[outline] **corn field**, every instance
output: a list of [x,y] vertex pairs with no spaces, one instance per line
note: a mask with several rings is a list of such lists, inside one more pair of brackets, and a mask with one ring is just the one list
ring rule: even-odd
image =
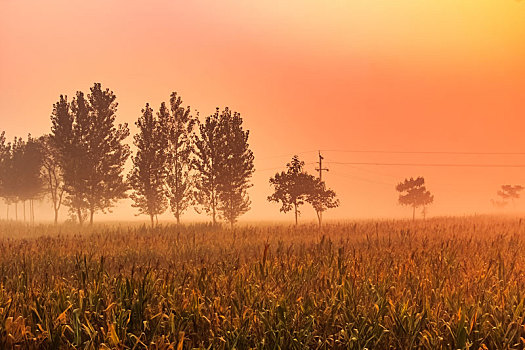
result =
[[26,226],[4,223],[0,225],[0,348],[41,349],[234,349],[525,349],[525,223],[513,218],[474,217],[470,218],[441,218],[412,223],[405,221],[363,221],[327,224],[320,233],[315,226],[258,225],[237,227],[232,231],[204,225],[147,227],[135,225],[100,225],[91,229],[72,226]]

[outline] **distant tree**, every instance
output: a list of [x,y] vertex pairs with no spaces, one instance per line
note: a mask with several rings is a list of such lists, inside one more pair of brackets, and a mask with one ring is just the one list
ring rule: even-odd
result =
[[311,186],[309,186],[306,201],[312,205],[316,212],[318,220],[319,228],[320,230],[322,226],[322,213],[328,209],[335,208],[339,206],[339,201],[336,197],[336,193],[332,190],[327,188],[324,182],[317,178],[313,178],[311,182]]
[[[304,162],[299,160],[296,154],[290,162],[286,164],[287,170],[276,174],[269,180],[270,184],[274,189],[274,193],[268,197],[268,201],[272,202],[280,202],[281,206],[280,211],[284,213],[294,210],[295,218],[296,227],[298,223],[298,217],[300,213],[299,207],[305,203],[308,199],[320,209],[322,208],[321,199],[321,191],[317,193],[320,197],[312,195],[312,186],[314,183],[314,176],[307,174],[304,170]],[[309,193],[311,197],[309,198]]]
[[129,146],[122,143],[129,134],[127,124],[115,126],[115,121],[117,105],[114,93],[108,89],[102,90],[100,83],[94,83],[86,100],[82,92],[78,92],[69,109],[66,98],[61,97],[60,101],[55,105],[54,112],[52,116],[52,137],[61,155],[61,165],[64,175],[65,189],[68,195],[68,203],[75,211],[81,224],[87,210],[89,214],[92,225],[94,213],[98,211],[106,212],[120,199],[126,197],[127,185],[124,179],[123,171],[124,165],[130,153]]
[[44,192],[44,183],[41,175],[41,171],[43,164],[43,154],[38,139],[32,138],[30,134],[27,140],[24,144],[22,151],[22,157],[19,164],[20,170],[18,171],[20,175],[18,193],[19,199],[23,202],[24,214],[24,222],[26,219],[26,202],[29,202],[29,218],[31,222],[34,222],[34,201],[40,199]]
[[3,198],[6,204],[7,210],[6,218],[9,219],[9,203],[8,199],[9,195],[9,191],[7,178],[9,174],[10,161],[11,155],[11,145],[6,142],[5,132],[3,130],[0,134],[0,197]]
[[423,177],[419,177],[415,179],[412,178],[403,180],[405,182],[400,183],[396,186],[396,190],[400,192],[399,199],[399,203],[402,205],[411,206],[413,209],[413,220],[415,220],[415,209],[418,207],[425,207],[433,202],[434,196],[426,189],[424,179]]
[[216,112],[205,119],[204,123],[199,123],[197,134],[194,139],[195,149],[195,157],[192,161],[192,166],[196,173],[194,198],[199,206],[195,208],[199,213],[201,208],[209,215],[211,215],[213,224],[217,225],[217,215],[219,198],[218,193],[218,178],[224,157],[222,148],[225,141],[225,138],[221,130],[219,122],[219,109],[217,108]]
[[523,186],[519,185],[502,185],[500,190],[498,190],[497,195],[502,198],[503,202],[504,201],[510,200],[512,203],[514,208],[515,206],[515,200],[519,199],[520,197],[521,192],[524,188]]
[[132,158],[133,162],[133,168],[129,176],[129,182],[134,192],[130,196],[134,203],[132,206],[139,209],[139,214],[146,214],[150,216],[152,226],[154,226],[154,218],[165,211],[167,207],[167,202],[165,186],[165,182],[167,175],[168,156],[167,151],[167,138],[158,119],[154,116],[153,111],[147,103],[141,116],[136,123],[139,130],[134,137],[134,144],[137,148],[137,154]]
[[217,179],[218,183],[219,204],[218,208],[223,218],[230,223],[231,229],[239,216],[249,211],[251,202],[247,193],[247,189],[251,187],[250,179],[254,171],[254,156],[249,146],[248,140],[249,136],[249,131],[242,128],[243,119],[239,113],[233,112],[227,107],[222,112],[219,119],[220,133],[224,141],[221,148],[223,158],[219,168]]
[[499,201],[499,200],[490,199],[493,206],[500,209],[506,207],[508,204],[508,202],[504,200]]
[[45,187],[53,205],[54,215],[54,224],[56,225],[58,222],[59,211],[62,205],[65,190],[62,170],[60,166],[60,155],[56,146],[49,135],[44,135],[39,140],[39,144],[41,148],[42,156],[42,169],[41,176],[45,184]]
[[181,97],[174,91],[170,97],[170,112],[169,114],[163,102],[159,116],[168,138],[168,169],[167,186],[171,209],[179,225],[182,214],[192,202],[192,181],[190,173],[192,163],[193,145],[193,134],[196,123],[196,119],[191,115],[190,107],[183,108]]

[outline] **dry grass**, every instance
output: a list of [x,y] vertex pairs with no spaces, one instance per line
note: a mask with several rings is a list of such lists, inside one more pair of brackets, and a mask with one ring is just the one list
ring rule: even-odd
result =
[[405,349],[412,348],[437,349],[523,349],[525,345],[525,225],[517,219],[481,218],[434,219],[414,224],[402,221],[362,222],[326,225],[322,237],[313,226],[246,226],[231,232],[200,225],[179,228],[171,226],[151,230],[144,227],[99,226],[91,232],[74,227],[55,228],[48,226],[33,228],[3,224],[0,228],[0,348],[19,346],[23,348],[155,348],[161,349],[204,348],[283,348]]

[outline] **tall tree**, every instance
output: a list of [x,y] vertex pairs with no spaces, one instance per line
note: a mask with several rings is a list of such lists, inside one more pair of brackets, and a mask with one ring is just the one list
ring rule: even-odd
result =
[[219,109],[217,108],[216,112],[205,119],[204,123],[199,123],[197,134],[194,139],[195,151],[195,157],[192,161],[192,166],[196,173],[194,198],[199,206],[195,208],[199,213],[201,208],[209,215],[211,215],[213,224],[217,225],[217,215],[219,199],[218,192],[218,178],[224,157],[222,148],[225,141],[224,135],[222,133],[219,122]]
[[324,182],[317,178],[314,178],[310,187],[308,190],[307,201],[312,205],[316,212],[318,220],[319,228],[320,230],[322,226],[322,213],[328,209],[335,208],[339,206],[339,201],[336,197],[336,193],[332,190],[327,188]]
[[51,135],[60,152],[65,185],[65,189],[68,195],[68,203],[76,213],[81,224],[87,211],[90,217],[90,224],[92,224],[94,213],[98,211],[107,212],[120,198],[125,198],[127,187],[123,173],[124,164],[130,153],[129,146],[122,143],[129,134],[127,124],[115,125],[117,104],[115,94],[108,89],[103,90],[100,83],[95,83],[86,99],[82,92],[78,92],[70,107],[66,98],[62,97],[55,106],[52,116],[52,131]]
[[196,120],[191,113],[190,107],[183,107],[181,97],[174,91],[170,97],[170,113],[167,113],[164,103],[161,106],[159,117],[168,137],[168,165],[169,171],[167,179],[167,187],[170,201],[171,209],[179,225],[182,214],[192,202],[192,180],[190,174],[193,150],[193,133]]
[[[168,163],[167,145],[168,141],[158,118],[155,118],[152,108],[147,103],[141,116],[136,123],[139,131],[134,137],[134,144],[137,148],[137,152],[133,158],[133,168],[129,176],[129,182],[134,192],[130,195],[134,202],[133,207],[138,208],[140,214],[146,214],[150,216],[151,224],[154,227],[154,218],[165,211],[167,207],[167,202],[165,186],[165,182],[168,171],[167,167]],[[161,111],[165,107],[161,105]]]
[[515,206],[515,200],[519,199],[521,194],[521,192],[524,188],[523,186],[519,185],[502,185],[500,190],[498,190],[497,195],[502,198],[503,202],[504,201],[510,200],[512,203],[514,208]]
[[254,171],[254,156],[249,146],[248,140],[249,136],[249,130],[244,130],[242,126],[243,120],[241,116],[238,112],[232,112],[227,106],[222,112],[219,119],[220,133],[224,141],[221,148],[223,156],[217,179],[218,179],[219,207],[218,208],[222,217],[229,222],[232,228],[238,217],[247,212],[250,208],[251,201],[246,190],[251,187],[250,179]]
[[19,167],[20,178],[19,181],[20,183],[18,197],[23,202],[24,216],[24,222],[26,218],[26,202],[29,202],[29,216],[30,222],[34,222],[34,212],[33,208],[34,201],[40,199],[44,191],[44,184],[41,175],[41,171],[43,164],[43,154],[38,139],[33,138],[29,134],[27,141],[23,143],[22,152]]
[[60,164],[60,155],[56,146],[49,135],[44,135],[39,139],[42,155],[42,177],[44,181],[46,189],[53,206],[54,214],[54,224],[56,225],[58,222],[59,211],[62,205],[65,190],[62,170]]
[[403,180],[405,182],[400,183],[396,186],[396,190],[400,193],[398,201],[402,205],[411,206],[413,209],[413,220],[415,220],[415,209],[422,206],[424,207],[432,203],[433,203],[434,196],[426,189],[425,182],[423,177],[419,177],[415,179],[413,178]]
[[307,174],[304,170],[304,162],[299,160],[298,156],[296,154],[290,162],[286,164],[287,170],[280,173],[276,173],[274,177],[270,178],[269,182],[274,189],[274,193],[268,197],[268,201],[281,202],[280,212],[287,213],[293,209],[295,216],[295,224],[297,227],[298,221],[298,217],[300,213],[299,207],[304,204],[311,192],[312,186],[314,182],[314,176]]
[[0,197],[3,198],[7,208],[5,209],[7,210],[6,219],[10,218],[9,217],[9,207],[8,194],[9,190],[7,186],[7,177],[9,173],[10,157],[11,152],[10,149],[10,144],[6,142],[5,132],[3,130],[0,134]]
[[85,199],[86,188],[85,188],[89,165],[84,160],[87,150],[87,146],[83,135],[88,132],[81,128],[88,128],[89,108],[88,103],[83,93],[78,91],[70,104],[68,101],[67,96],[61,95],[58,101],[53,105],[53,109],[51,117],[52,126],[51,127],[50,140],[57,152],[57,160],[62,171],[62,175],[64,183],[64,189],[67,195],[65,199],[65,203],[69,208],[70,215],[77,217],[79,223],[82,225],[87,215],[87,203]]

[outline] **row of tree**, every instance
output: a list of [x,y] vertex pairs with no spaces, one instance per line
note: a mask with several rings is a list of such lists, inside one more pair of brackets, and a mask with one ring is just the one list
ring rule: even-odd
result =
[[[184,106],[181,97],[172,92],[168,103],[162,102],[156,114],[147,102],[136,124],[139,132],[134,136],[135,153],[131,157],[131,149],[124,141],[129,135],[128,124],[116,124],[117,101],[113,92],[95,83],[87,95],[79,90],[71,101],[63,94],[53,106],[50,133],[36,139],[29,136],[26,141],[17,138],[7,143],[3,132],[0,137],[0,195],[8,205],[15,204],[16,215],[19,202],[29,201],[31,210],[33,200],[42,199],[46,194],[52,203],[57,224],[60,210],[64,205],[68,207],[71,218],[81,224],[88,220],[92,224],[95,213],[109,211],[120,200],[129,196],[138,212],[149,216],[153,225],[161,214],[170,208],[178,223],[186,210],[192,206],[198,211],[210,215],[215,225],[220,218],[233,225],[239,217],[250,209],[250,201],[247,191],[251,186],[250,179],[254,171],[254,156],[248,144],[249,131],[243,129],[243,118],[228,108],[217,110],[201,122],[197,115],[193,115],[189,106]],[[275,187],[275,192],[268,200],[283,202],[282,211],[287,212],[294,206],[297,220],[298,208],[305,200],[314,206],[321,224],[322,211],[339,205],[334,192],[326,188],[323,182],[304,172],[303,165],[296,156],[288,166],[288,170],[269,180]],[[124,167],[130,156],[133,164],[131,171],[125,175]]]
[[[233,226],[241,215],[249,211],[251,203],[247,191],[252,186],[250,180],[254,170],[254,156],[248,144],[249,131],[244,129],[242,116],[226,107],[222,112],[219,108],[201,122],[175,92],[170,95],[169,103],[162,102],[156,113],[147,102],[136,124],[138,131],[134,138],[135,154],[131,154],[130,147],[124,142],[130,133],[127,124],[116,124],[117,103],[115,94],[108,89],[103,89],[100,83],[95,83],[87,95],[79,90],[71,101],[63,94],[53,106],[50,133],[38,138],[15,138],[13,142],[7,142],[3,132],[0,136],[0,195],[8,205],[15,204],[15,216],[18,216],[18,203],[25,203],[29,200],[31,217],[34,218],[33,201],[47,196],[52,203],[57,224],[61,206],[68,206],[71,218],[81,224],[88,220],[91,225],[97,212],[107,213],[120,200],[129,196],[138,212],[149,216],[152,226],[169,207],[179,224],[184,212],[192,205],[196,211],[210,215],[214,225],[222,218]],[[339,205],[334,191],[326,188],[325,183],[304,171],[304,163],[295,156],[287,166],[287,170],[277,174],[269,180],[275,191],[267,200],[282,203],[281,211],[287,212],[294,208],[296,224],[300,206],[306,202],[310,203],[316,211],[320,226],[323,211]],[[123,169],[131,155],[132,169],[127,175]]]

